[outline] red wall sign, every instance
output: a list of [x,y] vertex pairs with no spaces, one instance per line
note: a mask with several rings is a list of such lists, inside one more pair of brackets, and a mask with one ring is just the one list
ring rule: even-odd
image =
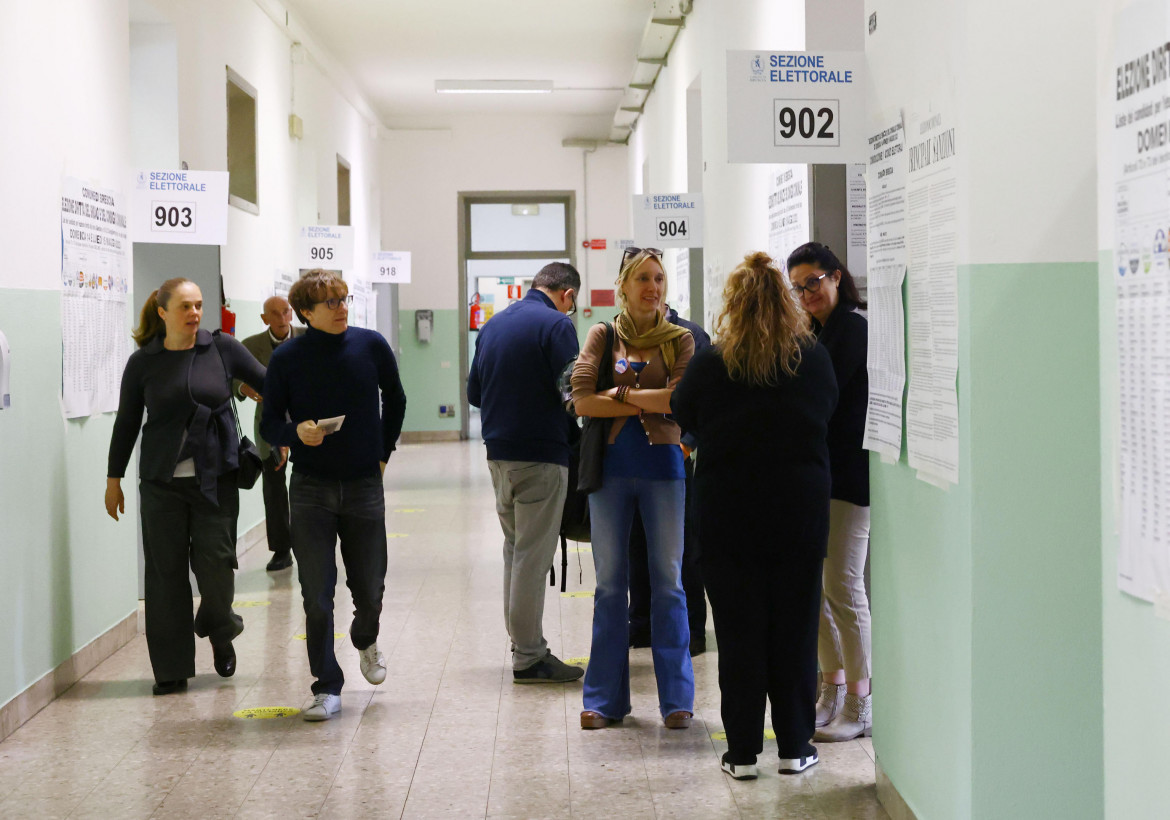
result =
[[595,289],[590,291],[590,301],[592,306],[597,307],[611,307],[615,306],[615,295],[613,289]]
[[606,239],[590,239],[583,242],[583,246],[592,250],[606,250],[607,246]]

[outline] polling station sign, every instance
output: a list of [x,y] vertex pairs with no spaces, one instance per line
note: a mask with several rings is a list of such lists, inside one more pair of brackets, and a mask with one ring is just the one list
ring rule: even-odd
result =
[[840,164],[863,163],[866,159],[866,124],[863,80],[864,52],[779,52],[727,51],[728,125],[728,161],[740,163],[807,163]]
[[131,188],[130,230],[132,242],[176,244],[225,245],[227,241],[228,203],[228,171],[143,170],[136,173]]
[[635,245],[642,247],[702,248],[703,244],[703,205],[702,194],[689,193],[635,195],[633,198]]

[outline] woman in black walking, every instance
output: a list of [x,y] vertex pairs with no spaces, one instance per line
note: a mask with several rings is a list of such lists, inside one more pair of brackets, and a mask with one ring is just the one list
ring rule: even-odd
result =
[[[239,497],[236,481],[238,439],[231,401],[231,378],[239,379],[260,392],[266,371],[236,339],[199,329],[203,310],[202,292],[194,283],[182,278],[167,280],[146,300],[134,338],[140,348],[129,357],[122,379],[119,406],[110,445],[105,504],[111,518],[126,511],[121,484],[141,426],[142,436],[140,465],[141,515],[145,564],[146,637],[155,680],[154,695],[164,695],[187,689],[187,679],[195,675],[195,635],[210,638],[216,672],[226,678],[234,674],[236,661],[232,640],[243,631],[243,620],[232,610]],[[196,575],[201,597],[198,613],[194,615],[188,568]]]

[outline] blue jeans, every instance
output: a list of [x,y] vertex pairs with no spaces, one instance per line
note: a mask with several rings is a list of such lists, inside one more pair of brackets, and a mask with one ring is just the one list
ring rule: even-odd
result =
[[313,694],[340,694],[345,679],[334,652],[334,593],[337,580],[336,547],[338,541],[354,606],[354,616],[349,632],[352,643],[360,651],[377,640],[387,566],[387,549],[384,490],[381,477],[374,477],[345,481],[324,479],[294,472],[290,484],[292,548],[296,559],[306,618],[306,642],[311,673],[317,679],[312,685]]
[[690,638],[685,597],[680,579],[683,548],[684,481],[606,477],[602,488],[589,496],[593,551],[597,578],[591,652],[584,683],[584,708],[618,720],[630,712],[628,595],[630,531],[636,505],[645,525],[651,586],[652,652],[662,717],[676,711],[693,711],[694,683],[689,646]]

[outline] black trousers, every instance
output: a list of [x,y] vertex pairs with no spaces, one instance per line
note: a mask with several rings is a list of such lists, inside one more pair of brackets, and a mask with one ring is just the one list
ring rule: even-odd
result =
[[384,487],[380,476],[348,481],[329,480],[294,472],[290,484],[290,500],[292,523],[292,541],[306,616],[306,641],[311,673],[317,679],[312,685],[313,694],[340,694],[344,683],[344,676],[336,658],[334,646],[334,596],[337,579],[336,548],[338,541],[354,606],[354,616],[349,632],[353,645],[360,650],[372,645],[378,637],[387,566],[387,548]]
[[280,457],[279,450],[273,448],[263,462],[262,479],[262,489],[265,511],[265,522],[268,547],[274,553],[287,552],[291,549],[290,512],[286,478],[288,467],[287,461],[278,471],[274,469]]
[[732,763],[753,763],[762,749],[766,698],[771,704],[772,722],[780,758],[797,758],[812,752],[810,741],[814,732],[817,677],[817,641],[822,583],[822,558],[804,549],[793,554],[728,556],[709,549],[702,560],[719,649],[719,681],[721,693],[721,711]]
[[[218,478],[218,507],[202,495],[196,478],[179,478],[168,481],[142,480],[140,484],[145,573],[145,608],[147,645],[156,681],[184,680],[195,675],[195,635],[209,638],[213,644],[228,643],[243,631],[243,619],[231,610],[234,596],[234,573],[237,568],[236,537],[238,511],[238,490],[234,471]],[[188,568],[195,574],[201,598],[197,614],[193,614],[193,603]]]
[[[686,598],[691,639],[701,638],[706,633],[707,609],[700,558],[701,553],[697,535],[698,529],[693,520],[692,491],[693,463],[689,458],[684,461],[685,470],[684,547],[682,563],[682,584]],[[630,584],[629,625],[631,634],[640,632],[647,636],[651,635],[651,593],[645,530],[639,513],[635,511],[629,546],[629,572]]]

